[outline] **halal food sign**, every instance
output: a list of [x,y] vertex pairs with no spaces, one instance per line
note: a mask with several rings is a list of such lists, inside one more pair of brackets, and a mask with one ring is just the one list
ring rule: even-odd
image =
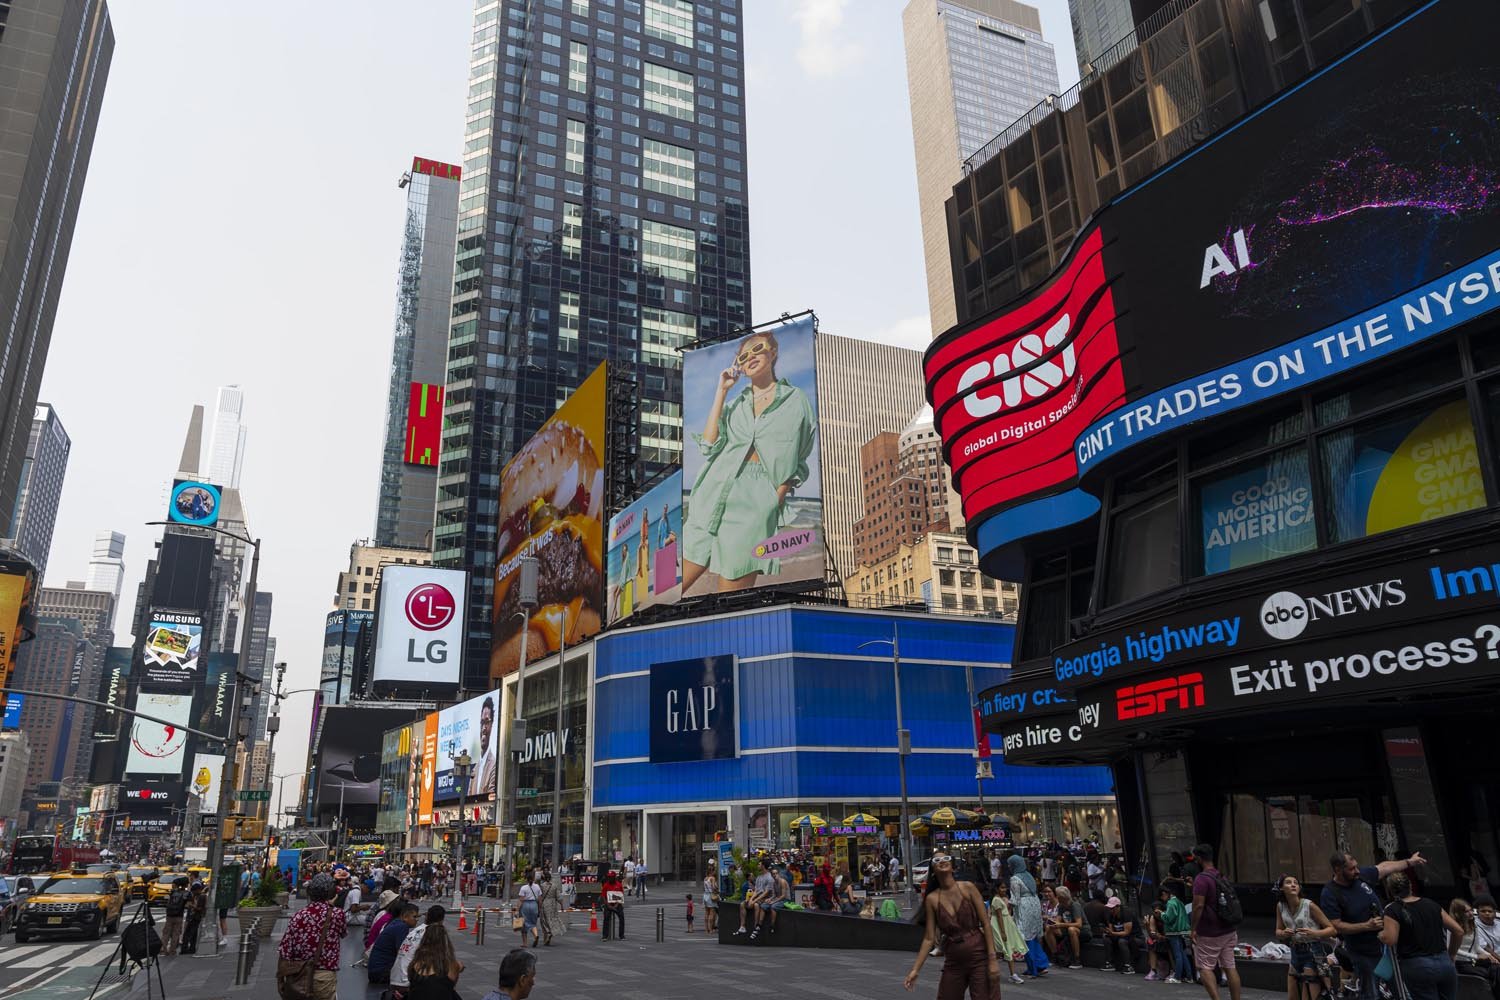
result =
[[1079,431],[1124,402],[1124,385],[1114,324],[1116,311],[1103,260],[1104,239],[1097,227],[1081,240],[1069,262],[1052,280],[1017,304],[975,326],[950,332],[930,347],[924,361],[928,395],[966,517],[971,525],[1028,497],[1058,492],[1074,483],[1078,471],[1072,448]]

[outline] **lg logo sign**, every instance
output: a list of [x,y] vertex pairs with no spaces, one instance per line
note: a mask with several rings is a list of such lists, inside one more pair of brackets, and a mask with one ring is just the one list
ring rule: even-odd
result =
[[1268,596],[1261,606],[1260,621],[1263,629],[1272,639],[1287,640],[1297,637],[1305,630],[1309,617],[1306,603],[1302,597],[1292,592],[1282,591]]
[[456,611],[456,603],[451,593],[444,587],[435,583],[424,583],[411,591],[405,602],[405,612],[408,620],[414,627],[426,631],[436,631],[446,626],[453,618]]

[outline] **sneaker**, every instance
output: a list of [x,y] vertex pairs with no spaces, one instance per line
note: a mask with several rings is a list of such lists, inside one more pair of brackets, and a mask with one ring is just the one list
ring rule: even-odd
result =
[[1075,961],[1071,962],[1066,967],[1073,970],[1081,969],[1084,967],[1079,963]]
[[221,936],[218,940],[217,945],[221,948],[227,945],[227,939]]
[[1142,981],[1149,982],[1159,981],[1155,970],[1150,970]]
[[1182,982],[1174,976],[1168,976],[1164,981],[1165,983],[1172,984],[1176,984]]
[[748,933],[748,930],[743,926],[733,932],[732,936],[738,936],[743,935]]
[[1010,982],[1017,985],[1021,985],[1025,983],[1024,978],[1018,974],[1012,973],[1009,978]]
[[1115,971],[1115,966],[1111,963],[1106,962],[1105,964],[1101,966],[1101,971]]
[[1134,975],[1136,971],[1132,966],[1127,965],[1121,970],[1124,975]]

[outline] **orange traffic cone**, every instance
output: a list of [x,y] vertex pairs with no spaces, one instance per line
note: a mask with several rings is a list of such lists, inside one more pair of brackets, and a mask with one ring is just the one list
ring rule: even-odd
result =
[[466,918],[464,909],[461,906],[460,911],[460,915],[457,930],[462,932],[467,930]]
[[599,928],[596,909],[591,906],[589,932],[594,933],[598,932]]

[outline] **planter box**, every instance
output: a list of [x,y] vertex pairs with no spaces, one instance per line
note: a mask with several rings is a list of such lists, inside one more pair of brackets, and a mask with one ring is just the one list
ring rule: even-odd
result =
[[278,905],[268,907],[239,907],[237,911],[240,927],[242,932],[248,931],[253,920],[261,918],[256,936],[260,938],[270,938],[277,919],[282,915],[282,910]]
[[[759,938],[756,945],[812,948],[889,950],[916,953],[923,936],[923,928],[910,922],[862,918],[834,913],[784,910],[778,914],[776,932]],[[724,902],[719,905],[718,940],[721,945],[749,945],[749,936],[733,936],[740,925],[740,908],[738,903]]]

